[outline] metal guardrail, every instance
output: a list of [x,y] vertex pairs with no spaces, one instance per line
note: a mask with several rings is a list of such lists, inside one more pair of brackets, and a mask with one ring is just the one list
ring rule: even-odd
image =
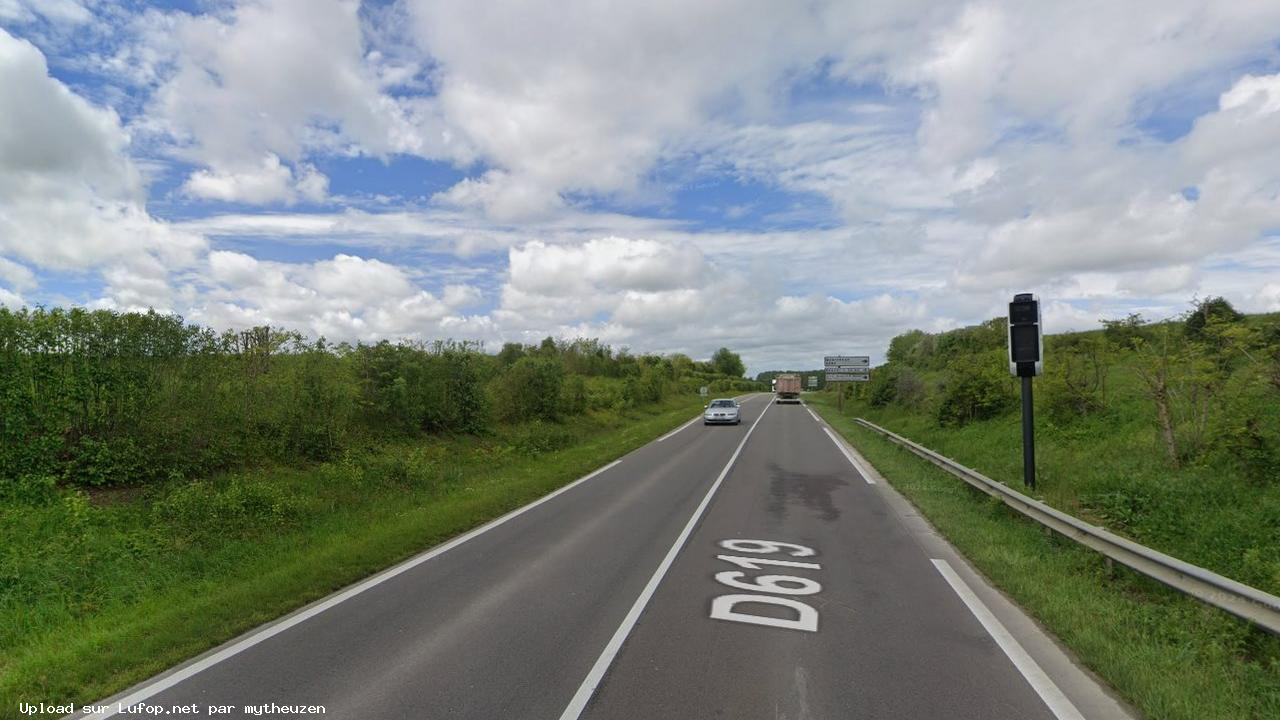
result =
[[1280,597],[1273,595],[1123,538],[1037,501],[929,449],[859,417],[856,422],[884,436],[984,492],[998,498],[1010,507],[1046,527],[1138,572],[1181,592],[1257,625],[1276,635],[1280,635]]

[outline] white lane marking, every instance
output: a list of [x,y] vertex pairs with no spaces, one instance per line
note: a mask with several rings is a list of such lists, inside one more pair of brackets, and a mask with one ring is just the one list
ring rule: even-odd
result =
[[678,428],[659,438],[656,442],[661,442],[673,436],[698,421],[703,416],[700,414]]
[[[85,716],[86,720],[99,720],[114,716],[120,707],[127,708],[143,701],[207,669],[303,622],[359,594],[418,566],[538,506],[618,465],[622,459],[618,459],[555,491],[413,558],[373,576],[303,611],[263,628],[226,648],[143,687],[111,705],[114,709]],[[94,704],[98,706],[106,705],[104,701]]]
[[559,720],[575,720],[579,718],[642,612],[679,552],[683,547],[719,487],[736,461],[754,430],[772,405],[769,404],[749,429],[667,553],[603,650],[561,716]]
[[980,623],[992,637],[1036,692],[1058,720],[1084,720],[1083,716],[1056,685],[955,571],[946,560],[932,559],[934,565]]
[[815,421],[821,423],[821,421],[819,417],[810,409],[806,407],[807,412],[808,412]]
[[871,476],[849,452],[828,427],[822,427],[824,431],[841,452],[868,484],[875,485],[877,483]]

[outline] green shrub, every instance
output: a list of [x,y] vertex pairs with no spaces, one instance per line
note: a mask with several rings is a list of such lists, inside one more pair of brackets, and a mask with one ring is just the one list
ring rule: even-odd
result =
[[1254,483],[1267,484],[1280,483],[1280,403],[1276,402],[1276,393],[1268,387],[1265,377],[1255,374],[1250,367],[1231,379],[1224,394],[1229,398],[1223,408],[1215,414],[1209,433],[1210,458],[1213,463],[1231,467]]
[[249,533],[266,532],[291,525],[301,514],[301,507],[297,498],[269,482],[232,476],[225,483],[191,482],[176,486],[154,504],[153,511],[172,525],[189,529],[194,535],[213,530],[220,532],[231,531]]
[[875,369],[866,385],[865,396],[868,403],[875,407],[885,407],[898,398],[899,380],[903,371],[903,366],[895,363],[889,363]]
[[562,387],[561,402],[563,413],[567,415],[580,415],[587,410],[589,401],[586,380],[580,375],[571,375],[566,378]]
[[962,355],[948,364],[946,379],[942,387],[936,417],[941,425],[963,425],[973,421],[987,419],[1000,415],[1012,406],[1014,397],[1003,351],[994,351],[975,355]]
[[561,391],[564,380],[564,369],[558,360],[542,357],[527,356],[518,360],[505,372],[495,378],[493,387],[494,409],[499,420],[511,423],[537,419],[545,421],[555,421],[560,415]]
[[562,426],[536,420],[519,428],[514,435],[512,441],[512,449],[523,454],[532,455],[558,450],[574,445],[577,436]]
[[1104,409],[1107,401],[1106,384],[1109,362],[1104,348],[1101,342],[1081,340],[1064,347],[1056,348],[1043,376],[1038,382],[1043,406],[1050,418],[1060,423],[1067,423]]
[[895,390],[896,401],[904,407],[915,410],[923,408],[928,403],[928,394],[927,387],[923,379],[909,367],[903,367],[898,374]]
[[0,480],[0,502],[5,502],[17,505],[46,505],[58,497],[57,479],[50,475],[37,475],[25,474],[9,480]]
[[445,474],[445,464],[442,458],[429,446],[425,448],[415,448],[401,452],[371,452],[358,455],[355,460],[361,480],[383,486],[398,486],[410,488],[427,488],[441,484]]
[[85,436],[74,449],[71,461],[65,471],[69,480],[78,484],[100,487],[136,483],[151,476],[144,454],[135,444],[132,438],[119,438],[109,442]]
[[645,367],[640,374],[625,378],[623,390],[623,398],[630,407],[659,401],[663,397],[666,383],[662,369],[658,367]]
[[605,410],[614,411],[622,409],[625,405],[621,387],[613,379],[606,380],[602,378],[591,378],[592,382],[588,382],[587,389],[587,397],[588,407],[593,410]]

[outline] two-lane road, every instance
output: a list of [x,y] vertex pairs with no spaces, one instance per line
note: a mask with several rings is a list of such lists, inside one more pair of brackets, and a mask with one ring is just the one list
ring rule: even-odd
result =
[[[1000,621],[979,620],[985,607],[956,572],[904,517],[884,486],[871,484],[806,407],[773,405],[763,394],[744,401],[742,426],[707,428],[696,422],[632,453],[580,482],[490,525],[224,646],[104,703],[114,710],[117,704],[224,706],[241,718],[245,706],[323,705],[326,717],[353,718],[924,718],[1039,719],[1118,716],[1121,710],[1041,636],[1009,637]],[[1071,674],[1066,683],[1055,682],[1054,673]]]

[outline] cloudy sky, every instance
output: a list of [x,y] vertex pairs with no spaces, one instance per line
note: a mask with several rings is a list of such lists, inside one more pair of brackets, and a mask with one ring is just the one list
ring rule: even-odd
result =
[[156,2],[0,0],[0,304],[162,309],[220,328],[270,323],[336,339],[442,338],[532,342],[547,335],[596,337],[638,351],[708,354],[723,344],[741,352],[750,369],[819,367],[823,353],[881,355],[890,337],[908,328],[945,329],[1000,315],[1013,292],[1034,291],[1045,300],[1048,330],[1082,329],[1133,311],[1157,318],[1182,312],[1193,297],[1221,294],[1247,311],[1280,311],[1280,2],[1156,0],[937,2],[929,0],[652,0],[625,2],[263,0]]

